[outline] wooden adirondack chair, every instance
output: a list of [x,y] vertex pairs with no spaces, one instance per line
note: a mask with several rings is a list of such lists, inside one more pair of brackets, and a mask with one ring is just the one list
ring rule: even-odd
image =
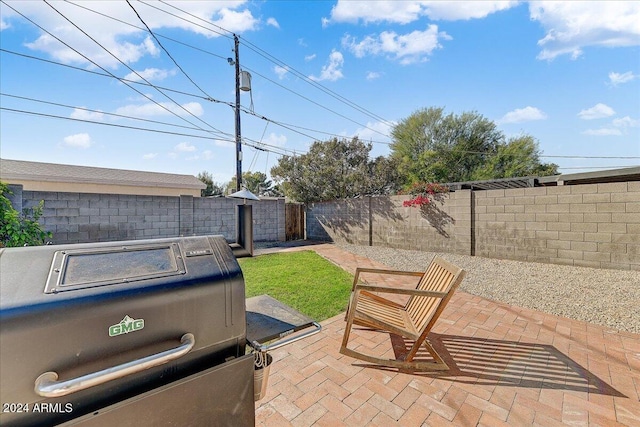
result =
[[[448,366],[426,340],[429,333],[465,275],[464,270],[436,256],[431,262],[426,272],[411,272],[363,268],[358,268],[354,279],[353,290],[346,318],[347,322],[340,351],[340,353],[375,364],[406,369],[425,370],[449,370]],[[385,332],[396,334],[414,341],[410,351],[401,359],[389,359],[372,356],[347,348],[353,323]],[[415,288],[402,288],[359,283],[359,276],[363,273],[387,274],[419,276],[420,280]],[[383,293],[410,296],[407,302],[403,305],[380,296]],[[418,351],[423,344],[434,361],[414,361]]]

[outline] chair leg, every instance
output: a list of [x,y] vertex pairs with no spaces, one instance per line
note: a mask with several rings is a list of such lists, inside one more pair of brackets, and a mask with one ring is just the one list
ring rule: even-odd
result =
[[350,301],[348,309],[345,318],[346,322],[341,349],[346,349],[348,342],[352,326],[353,326],[355,314],[352,305],[352,301]]
[[404,369],[420,371],[444,371],[449,370],[448,366],[444,362],[440,363],[428,362],[406,361],[401,360],[380,358],[355,351],[344,346],[340,348],[340,353],[345,355],[377,365],[393,367],[400,369]]
[[389,359],[377,357],[358,352],[347,347],[351,330],[354,323],[354,315],[350,314],[348,317],[341,347],[339,351],[341,354],[378,365],[393,367],[400,369],[405,369],[421,371],[444,371],[449,370],[448,366],[429,344],[425,341],[423,341],[430,355],[434,358],[435,362],[422,362],[413,360],[421,343],[415,343],[410,352],[404,360]]

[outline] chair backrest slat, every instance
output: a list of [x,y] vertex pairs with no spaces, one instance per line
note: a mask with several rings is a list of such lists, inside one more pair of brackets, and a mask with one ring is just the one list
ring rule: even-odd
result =
[[[417,289],[424,290],[449,293],[454,285],[460,282],[455,280],[458,275],[462,270],[455,266],[436,256],[433,260],[418,284]],[[420,331],[430,322],[437,310],[441,302],[440,298],[421,296],[412,296],[407,302],[405,307],[417,330]]]

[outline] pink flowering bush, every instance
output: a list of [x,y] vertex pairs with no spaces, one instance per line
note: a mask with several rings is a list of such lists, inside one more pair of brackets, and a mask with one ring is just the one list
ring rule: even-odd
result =
[[405,194],[410,194],[412,198],[403,202],[403,207],[420,207],[428,205],[435,199],[441,198],[442,194],[448,193],[449,191],[448,187],[439,184],[431,183],[414,183]]

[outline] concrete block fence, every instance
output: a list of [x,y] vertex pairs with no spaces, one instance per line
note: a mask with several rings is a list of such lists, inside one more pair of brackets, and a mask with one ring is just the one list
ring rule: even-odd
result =
[[402,203],[408,196],[370,197],[311,204],[307,209],[307,239],[339,241],[357,244],[481,256],[486,257],[612,269],[640,270],[640,181],[629,182],[574,185],[479,191],[462,190],[445,195],[442,199],[422,208],[403,207]]
[[[43,199],[44,211],[40,221],[46,230],[53,233],[52,243],[57,244],[97,242],[123,240],[133,240],[194,235],[217,234],[222,235],[229,241],[235,241],[236,231],[235,206],[242,201],[225,198],[201,198],[190,196],[171,197],[167,196],[154,196],[25,191],[15,185],[10,187],[13,192],[12,201],[15,208],[19,210],[35,206]],[[256,202],[247,202],[253,205],[254,241],[285,241],[285,200],[273,198]]]

